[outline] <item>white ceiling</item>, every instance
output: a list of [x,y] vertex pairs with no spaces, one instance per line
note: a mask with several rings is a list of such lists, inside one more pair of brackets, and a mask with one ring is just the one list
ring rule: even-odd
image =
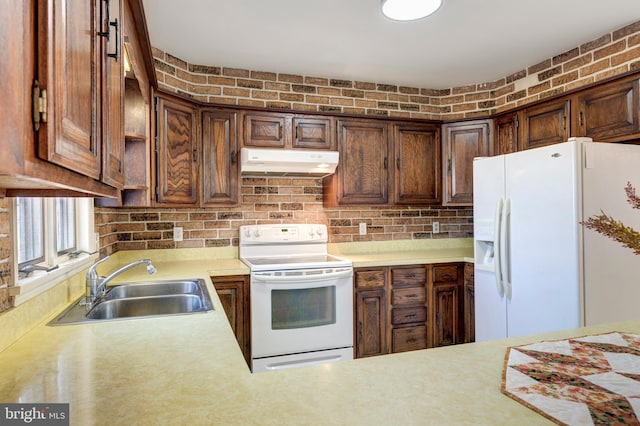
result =
[[640,0],[444,0],[441,8],[432,16],[413,22],[394,22],[382,16],[378,0],[143,0],[152,45],[193,64],[239,68],[264,71],[439,89],[494,81],[583,44],[640,19]]

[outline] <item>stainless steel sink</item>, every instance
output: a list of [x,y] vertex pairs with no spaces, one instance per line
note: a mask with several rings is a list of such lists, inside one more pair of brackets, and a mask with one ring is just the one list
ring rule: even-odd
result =
[[178,280],[124,283],[116,286],[110,287],[105,295],[97,299],[93,305],[89,306],[85,304],[85,297],[80,298],[48,324],[53,326],[58,325],[75,324],[111,320],[199,313],[214,310],[203,279],[186,279]]
[[108,300],[117,299],[138,297],[159,296],[178,294],[188,294],[197,293],[199,289],[198,283],[194,280],[184,280],[182,281],[154,282],[134,283],[110,287],[104,298]]
[[190,294],[180,294],[178,295],[173,295],[116,299],[112,300],[105,300],[95,306],[87,313],[86,317],[90,319],[99,320],[146,316],[169,315],[199,312],[205,310],[202,301],[199,296]]

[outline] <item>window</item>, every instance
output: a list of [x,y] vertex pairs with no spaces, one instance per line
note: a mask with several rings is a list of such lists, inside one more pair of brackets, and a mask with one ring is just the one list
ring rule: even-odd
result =
[[20,294],[16,298],[16,305],[55,285],[79,268],[93,261],[95,256],[88,256],[97,250],[94,235],[93,199],[84,198],[20,198],[15,199],[14,210],[15,250],[17,254],[15,262],[16,282],[20,289]]

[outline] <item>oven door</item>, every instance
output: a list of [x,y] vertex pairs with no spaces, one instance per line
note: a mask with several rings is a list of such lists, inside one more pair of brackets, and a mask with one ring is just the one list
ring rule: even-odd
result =
[[255,272],[251,274],[251,320],[252,358],[260,358],[330,349],[353,347],[353,297],[352,268],[323,268],[267,272]]

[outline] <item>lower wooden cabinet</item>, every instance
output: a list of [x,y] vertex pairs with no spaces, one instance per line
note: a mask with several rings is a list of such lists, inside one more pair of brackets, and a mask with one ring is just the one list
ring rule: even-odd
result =
[[250,324],[250,280],[249,276],[243,275],[241,276],[217,276],[211,277],[214,286],[242,352],[248,365],[251,366],[251,347]]
[[475,307],[474,288],[474,263],[466,263],[464,267],[464,324],[464,343],[475,342],[475,312],[474,305]]
[[418,349],[423,349],[427,347],[427,299],[426,295],[427,279],[426,266],[409,266],[407,267],[395,267],[390,269],[391,279],[391,336],[392,341],[391,352],[400,352]]
[[469,264],[465,269],[465,263],[448,263],[442,264],[399,266],[386,266],[367,268],[354,268],[354,354],[356,358],[372,356],[462,343],[474,340],[473,307],[473,265]]
[[354,287],[355,291],[354,304],[354,356],[357,358],[387,354],[389,351],[387,335],[387,316],[388,268],[383,267],[374,269],[359,268],[354,271]]
[[432,288],[431,292],[432,298],[432,309],[433,331],[431,343],[433,347],[450,345],[463,342],[462,333],[463,331],[461,314],[462,312],[462,297],[461,299],[463,273],[461,264],[441,264],[433,266],[432,275]]

